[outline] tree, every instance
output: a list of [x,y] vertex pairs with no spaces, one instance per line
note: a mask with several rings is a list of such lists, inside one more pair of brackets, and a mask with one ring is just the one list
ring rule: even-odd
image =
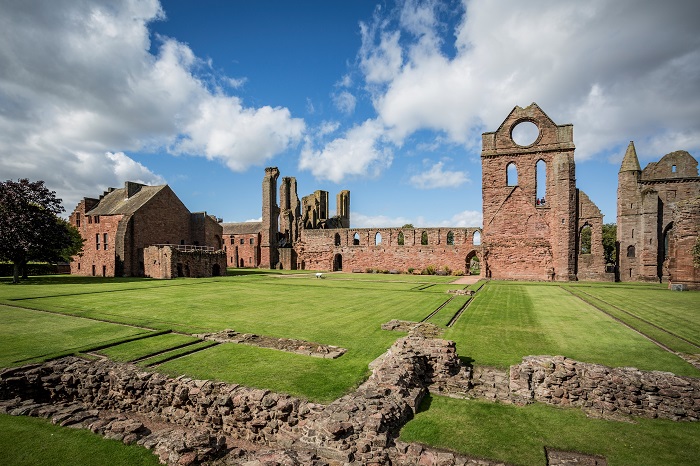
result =
[[615,264],[617,260],[616,249],[617,236],[616,233],[616,224],[612,223],[607,223],[603,225],[602,232],[602,239],[604,251],[604,255],[606,264]]
[[414,229],[414,228],[413,224],[407,223],[409,224],[405,224],[400,228],[403,229]]
[[13,283],[18,283],[21,269],[31,260],[55,261],[60,259],[69,253],[78,253],[82,248],[83,241],[76,229],[71,229],[66,221],[59,218],[58,214],[64,211],[60,199],[56,198],[55,192],[45,187],[43,181],[30,182],[27,178],[16,181],[9,180],[0,184],[0,260],[12,261],[14,265]]
[[700,268],[700,237],[699,235],[696,239],[695,245],[693,246],[692,250],[693,264],[694,268]]
[[581,229],[580,236],[580,254],[591,254],[591,229],[590,225],[586,225]]

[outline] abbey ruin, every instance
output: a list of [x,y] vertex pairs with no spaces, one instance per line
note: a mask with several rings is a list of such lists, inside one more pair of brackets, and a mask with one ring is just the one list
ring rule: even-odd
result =
[[[573,125],[556,125],[535,102],[526,108],[515,107],[496,131],[482,134],[483,228],[350,228],[350,191],[342,191],[336,195],[336,215],[329,215],[329,193],[320,190],[299,199],[295,177],[281,177],[277,167],[266,168],[262,183],[262,222],[224,223],[206,213],[190,213],[168,186],[145,186],[130,182],[122,189],[111,189],[99,199],[84,198],[69,218],[86,240],[84,255],[73,260],[70,271],[75,274],[113,276],[130,275],[163,278],[225,274],[226,267],[248,267],[357,272],[373,269],[397,273],[418,272],[430,267],[437,271],[468,274],[473,257],[480,261],[480,275],[485,278],[534,280],[663,281],[694,289],[700,288],[700,269],[693,267],[691,251],[700,232],[700,179],[697,160],[685,151],[672,152],[641,170],[633,142],[626,151],[618,178],[617,226],[618,264],[605,264],[602,242],[603,215],[589,197],[576,187]],[[512,135],[517,126],[531,124],[536,127],[536,137],[525,145],[517,144]],[[590,244],[582,248],[583,237],[590,237]]]

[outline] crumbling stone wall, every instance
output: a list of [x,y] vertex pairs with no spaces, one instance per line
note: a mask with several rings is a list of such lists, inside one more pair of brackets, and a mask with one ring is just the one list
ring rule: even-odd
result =
[[671,283],[682,284],[691,289],[700,290],[700,268],[696,268],[693,263],[693,256],[692,252],[700,232],[700,197],[677,202],[673,214],[673,227],[671,240],[669,246],[669,253],[665,265]]
[[580,362],[560,356],[529,356],[524,358],[522,363],[511,367],[509,384],[511,393],[523,399],[563,406],[574,406],[607,416],[619,414],[653,418],[695,421],[700,420],[700,379],[677,376],[671,373],[655,371],[641,371],[634,368],[611,368],[600,365]]
[[[605,281],[614,281],[615,277],[614,273],[606,273],[606,267],[602,240],[603,216],[600,210],[583,191],[577,190],[578,200],[578,212],[577,216],[578,220],[577,231],[577,252],[576,275],[578,280]],[[584,228],[590,228],[590,252],[583,254],[581,236]]]
[[[473,256],[480,257],[481,249],[480,244],[474,245],[474,234],[481,231],[477,228],[436,228],[414,229],[385,228],[381,229],[344,229],[322,230],[303,230],[300,239],[295,248],[298,255],[298,268],[317,270],[367,271],[367,269],[393,271],[405,273],[411,268],[418,272],[431,265],[441,271],[446,266],[453,272],[468,273],[469,262]],[[424,231],[427,236],[427,244],[420,244]]]
[[[573,125],[557,125],[534,103],[525,108],[515,107],[496,131],[482,134],[482,183],[484,224],[483,245],[487,277],[503,279],[558,280],[575,280],[576,229],[577,225]],[[533,123],[539,132],[533,143],[527,146],[520,146],[513,140],[512,133],[519,124]],[[545,203],[538,197],[537,180],[537,164],[541,160],[546,166]],[[517,180],[509,179],[509,165],[517,168]]]
[[700,222],[686,222],[681,235],[676,234],[675,213],[680,203],[700,197],[700,179],[697,160],[685,151],[676,151],[665,155],[657,162],[651,162],[641,171],[634,144],[630,142],[623,159],[618,177],[617,237],[619,245],[619,281],[674,281],[676,276],[678,281],[694,287],[700,287],[700,282],[687,267],[684,260],[687,255],[683,246],[675,244],[677,240],[689,241],[691,236],[700,234]]
[[226,253],[222,250],[215,251],[203,249],[187,250],[181,250],[179,245],[157,245],[144,248],[145,277],[167,279],[179,277],[192,277],[196,278],[226,275]]

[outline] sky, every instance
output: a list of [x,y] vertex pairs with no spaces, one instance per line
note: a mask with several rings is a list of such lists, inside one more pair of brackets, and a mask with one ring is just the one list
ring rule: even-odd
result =
[[68,214],[83,197],[96,197],[109,187],[121,187],[125,180],[170,185],[190,211],[205,211],[228,222],[252,221],[261,217],[261,185],[265,166],[278,166],[282,176],[297,177],[299,197],[320,189],[330,192],[330,215],[335,215],[335,194],[347,188],[351,190],[351,227],[392,227],[409,223],[423,227],[481,226],[481,133],[496,130],[513,108],[536,102],[556,124],[574,124],[577,186],[603,211],[605,222],[615,222],[617,172],[629,140],[634,140],[642,167],[677,149],[700,157],[700,1],[586,0],[517,1],[267,0],[233,1],[133,0],[0,0],[0,179],[40,179],[61,198]]

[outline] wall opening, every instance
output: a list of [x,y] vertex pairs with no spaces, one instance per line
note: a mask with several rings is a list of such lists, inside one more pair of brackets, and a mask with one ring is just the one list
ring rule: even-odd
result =
[[454,233],[451,231],[450,230],[447,234],[447,245],[454,245]]
[[428,235],[426,231],[423,231],[421,234],[421,245],[428,245]]
[[337,253],[334,257],[333,262],[333,271],[342,271],[342,255]]
[[627,257],[632,258],[636,257],[635,256],[635,246],[631,245],[627,247]]
[[241,268],[245,267],[245,263],[243,258],[241,258],[240,261],[240,268]]
[[583,255],[591,254],[591,236],[592,230],[590,224],[585,224],[581,229],[579,235],[579,253]]
[[183,267],[182,263],[177,263],[177,277],[183,277],[184,275],[183,271]]
[[516,145],[523,146],[529,146],[535,143],[539,136],[539,128],[533,122],[527,121],[522,121],[516,124],[511,130],[511,138]]
[[381,245],[382,241],[382,238],[381,233],[377,232],[375,236],[375,245]]
[[400,231],[398,235],[397,244],[402,246],[405,244],[405,240],[403,232]]
[[335,246],[340,246],[341,244],[341,238],[339,234],[337,232],[334,237],[334,242]]
[[506,171],[506,186],[518,186],[518,174],[516,165],[514,162],[510,162],[507,166]]
[[473,233],[472,240],[472,244],[476,246],[480,245],[481,243],[481,235],[480,231],[476,231]]
[[546,164],[543,160],[539,160],[536,165],[536,206],[546,206],[546,188],[547,180],[546,182],[547,174]]

